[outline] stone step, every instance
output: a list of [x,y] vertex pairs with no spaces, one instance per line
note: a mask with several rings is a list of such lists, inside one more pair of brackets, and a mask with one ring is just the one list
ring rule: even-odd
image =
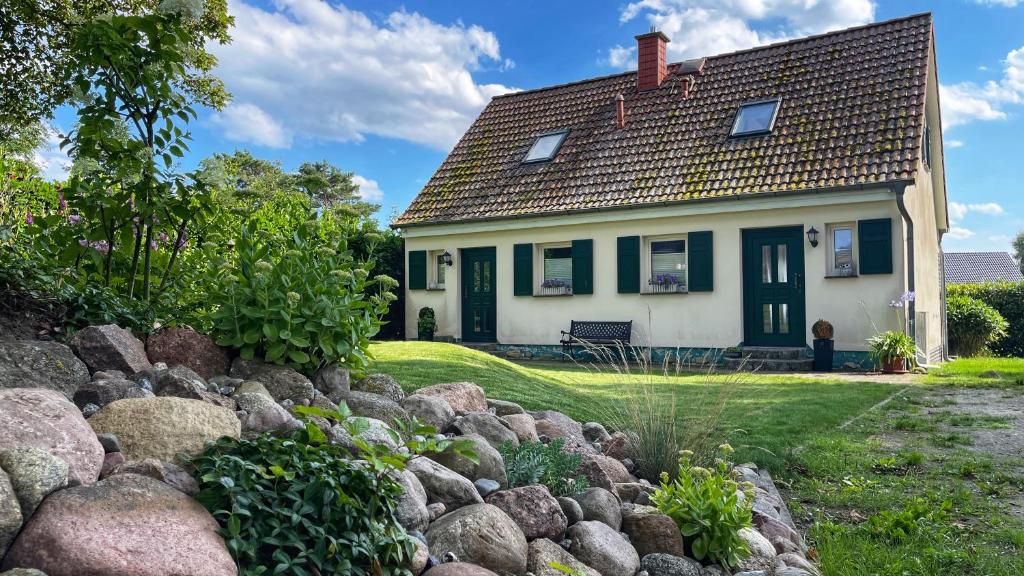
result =
[[750,347],[741,347],[740,352],[740,358],[781,360],[800,360],[807,357],[807,350],[802,347]]
[[769,372],[808,372],[813,370],[813,359],[808,358],[794,359],[772,359],[740,358],[725,358],[723,364],[723,369],[727,371],[746,371]]
[[464,347],[483,352],[491,354],[495,354],[498,352],[497,343],[468,343],[464,342],[460,344]]

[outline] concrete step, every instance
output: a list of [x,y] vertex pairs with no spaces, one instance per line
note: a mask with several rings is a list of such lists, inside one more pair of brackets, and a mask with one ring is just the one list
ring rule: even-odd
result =
[[496,355],[498,351],[497,344],[495,343],[469,343],[463,342],[459,344],[465,347],[482,352],[491,354]]
[[743,347],[739,350],[741,358],[780,360],[800,360],[807,357],[807,352],[806,348],[800,347]]
[[726,371],[746,371],[769,372],[808,372],[813,370],[813,359],[809,358],[792,359],[746,358],[726,358],[723,362],[723,369]]

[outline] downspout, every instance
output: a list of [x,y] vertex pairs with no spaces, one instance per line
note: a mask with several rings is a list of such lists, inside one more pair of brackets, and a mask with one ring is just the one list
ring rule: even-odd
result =
[[948,344],[947,302],[946,301],[947,294],[946,283],[946,272],[944,252],[941,242],[944,233],[940,229],[939,234],[940,277],[941,279],[941,316],[942,338],[942,361],[950,361]]
[[[905,192],[907,184],[902,183],[892,186],[896,197],[897,206],[906,225],[907,234],[906,249],[907,275],[907,286],[909,292],[915,292],[915,262],[914,239],[914,226],[912,218],[905,204]],[[907,304],[907,330],[909,335],[916,340],[916,329],[915,300],[910,300]]]

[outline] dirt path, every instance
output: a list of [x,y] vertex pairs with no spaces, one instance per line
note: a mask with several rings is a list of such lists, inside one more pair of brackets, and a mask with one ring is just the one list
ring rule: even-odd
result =
[[[933,390],[925,399],[935,406],[927,411],[939,416],[940,427],[945,430],[956,428],[958,432],[968,435],[972,441],[964,447],[969,450],[990,454],[997,457],[1024,459],[1024,394],[1013,390],[983,389],[943,389]],[[967,415],[974,418],[975,426],[949,426],[946,422],[960,415]]]

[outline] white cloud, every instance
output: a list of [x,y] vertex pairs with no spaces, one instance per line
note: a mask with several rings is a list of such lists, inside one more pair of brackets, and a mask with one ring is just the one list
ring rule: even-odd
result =
[[[875,5],[868,0],[640,0],[626,5],[620,13],[620,23],[629,22],[642,15],[649,23],[665,33],[671,40],[668,46],[670,60],[714,55],[802,36],[810,35],[871,22],[874,18]],[[618,45],[610,49],[606,61],[612,66],[622,68],[635,67],[635,47]]]
[[994,202],[965,204],[957,202],[949,202],[947,207],[950,221],[954,223],[961,221],[969,212],[992,216],[1002,215],[1006,213],[1003,207],[999,204]]
[[948,202],[948,208],[949,218],[951,222],[957,222],[963,219],[968,210],[967,206],[964,204],[956,202]]
[[962,240],[970,238],[976,235],[974,231],[965,228],[959,227],[954,226],[947,232],[945,236],[952,239],[957,240]]
[[961,140],[950,139],[945,141],[945,147],[950,149],[963,147],[966,144]]
[[988,121],[1003,120],[1008,117],[1007,106],[1024,103],[1024,46],[1008,53],[1003,62],[1003,77],[998,81],[991,81],[981,84],[974,82],[963,82],[951,85],[940,85],[940,93],[944,127],[948,128],[976,121]]
[[1021,0],[972,0],[977,4],[992,6],[1015,7],[1023,1]]
[[369,202],[378,203],[382,201],[384,194],[376,180],[369,179],[357,174],[354,174],[352,180],[359,188],[358,194],[361,199]]
[[515,63],[502,57],[496,35],[478,26],[461,24],[442,25],[413,12],[395,11],[377,22],[360,12],[319,0],[275,0],[268,10],[235,0],[229,5],[236,22],[230,45],[211,44],[209,48],[220,60],[216,71],[234,96],[235,104],[216,118],[229,138],[285,147],[294,140],[361,141],[368,135],[398,138],[445,150],[452,146],[491,97],[513,90],[501,84],[477,84],[472,75],[487,61],[499,69],[510,69]]
[[38,167],[43,177],[48,180],[62,180],[66,179],[72,164],[71,160],[65,152],[61,150],[60,145],[62,137],[59,131],[54,127],[48,126],[46,132],[45,140],[39,148],[34,151],[31,162]]
[[993,235],[988,237],[991,242],[998,243],[1008,244],[1013,241],[1013,237],[1009,235]]

